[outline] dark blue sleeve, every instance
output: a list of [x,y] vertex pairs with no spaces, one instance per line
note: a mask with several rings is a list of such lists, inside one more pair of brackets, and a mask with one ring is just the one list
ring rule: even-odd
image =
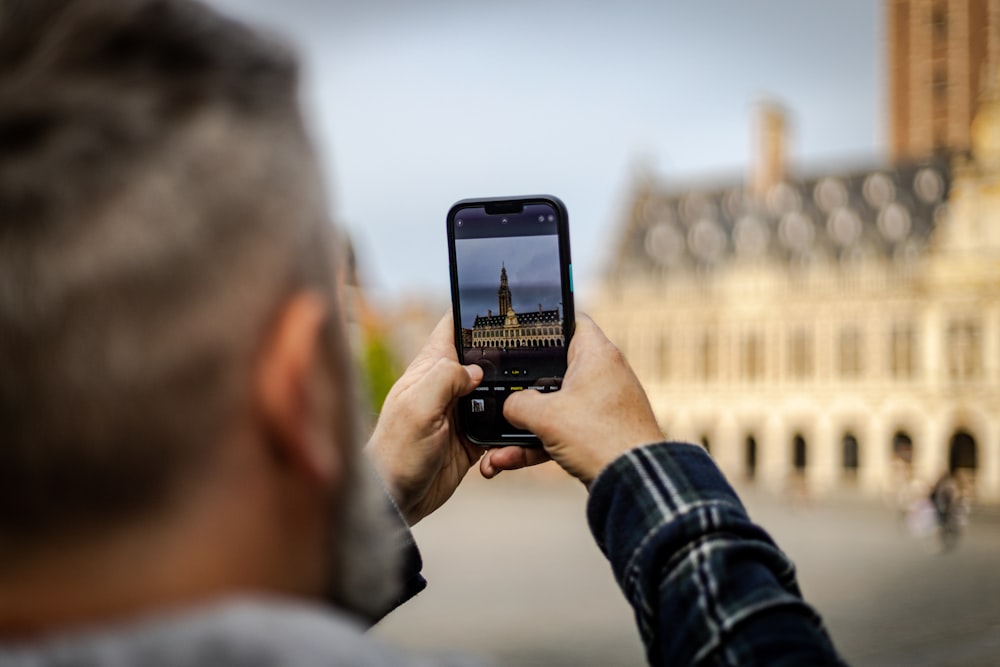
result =
[[389,502],[391,515],[394,519],[396,534],[396,542],[400,551],[400,569],[399,574],[401,585],[400,593],[397,598],[367,621],[373,625],[397,608],[425,589],[427,585],[426,579],[422,575],[422,558],[408,525],[400,512],[386,493]]
[[803,601],[796,581],[794,566],[762,529],[751,522],[743,506],[710,457],[698,446],[676,443],[663,443],[634,450],[616,460],[593,482],[587,511],[591,529],[632,607],[651,665],[730,665],[803,666],[842,665],[817,613]]
[[426,588],[427,582],[421,573],[422,569],[422,559],[418,548],[408,527],[406,527],[403,548],[403,553],[400,576],[403,585],[400,595],[390,609],[386,610],[386,614],[411,599]]

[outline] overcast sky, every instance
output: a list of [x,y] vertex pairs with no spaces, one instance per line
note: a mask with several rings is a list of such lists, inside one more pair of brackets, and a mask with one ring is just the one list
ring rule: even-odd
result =
[[750,153],[751,108],[763,96],[778,99],[794,112],[791,159],[809,171],[882,161],[884,129],[882,3],[875,0],[622,0],[604,3],[534,0],[491,3],[462,0],[283,0],[211,0],[216,5],[284,35],[297,46],[305,66],[303,98],[328,176],[335,218],[348,227],[358,251],[363,277],[375,294],[391,298],[418,292],[447,303],[448,279],[444,217],[452,202],[465,197],[549,193],[564,199],[569,210],[578,298],[584,302],[608,256],[633,168],[643,162],[670,183],[740,180],[745,174]]

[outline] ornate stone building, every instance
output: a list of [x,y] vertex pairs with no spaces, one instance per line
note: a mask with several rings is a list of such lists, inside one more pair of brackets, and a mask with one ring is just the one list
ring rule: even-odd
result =
[[543,310],[540,303],[537,311],[515,312],[506,270],[502,265],[498,293],[498,310],[496,315],[490,309],[486,315],[476,315],[472,329],[462,329],[463,343],[466,347],[487,348],[549,347],[560,347],[564,345],[562,322],[559,310]]
[[[603,290],[591,307],[596,319],[625,353],[645,385],[664,431],[671,437],[704,443],[730,478],[754,480],[776,490],[804,484],[813,494],[848,488],[872,495],[893,490],[906,478],[932,482],[945,471],[956,472],[980,501],[1000,502],[1000,99],[997,84],[988,87],[969,130],[971,150],[935,151],[896,164],[808,176],[787,174],[766,154],[747,183],[732,182],[696,189],[672,189],[646,173],[636,175],[625,209],[616,253]],[[762,143],[780,145],[782,124],[768,107],[762,129]]]

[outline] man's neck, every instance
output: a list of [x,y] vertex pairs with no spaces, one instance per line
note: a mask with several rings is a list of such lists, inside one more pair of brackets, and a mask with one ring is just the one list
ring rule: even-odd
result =
[[198,494],[197,500],[166,516],[150,516],[110,535],[98,534],[32,549],[14,558],[5,557],[4,567],[0,568],[0,641],[29,639],[58,632],[117,621],[247,593],[300,594],[307,592],[294,579],[295,564],[282,549],[292,535],[267,532],[267,526],[281,523],[266,520],[273,511],[267,488],[258,493],[226,494],[220,491]]

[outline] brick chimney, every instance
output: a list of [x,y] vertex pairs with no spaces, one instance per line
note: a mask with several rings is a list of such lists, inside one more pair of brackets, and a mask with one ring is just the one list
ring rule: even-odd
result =
[[787,169],[787,114],[783,106],[772,100],[759,101],[754,111],[753,150],[750,178],[750,189],[755,196],[763,198],[771,188],[785,178]]

